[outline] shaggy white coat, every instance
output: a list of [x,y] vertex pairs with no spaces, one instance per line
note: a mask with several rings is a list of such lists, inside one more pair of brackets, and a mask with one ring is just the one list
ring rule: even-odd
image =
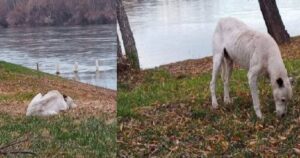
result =
[[77,107],[77,105],[73,102],[72,98],[67,96],[65,98],[59,91],[55,90],[51,90],[53,91],[50,91],[46,94],[43,97],[41,93],[40,93],[36,95],[28,106],[26,114],[26,116],[49,116],[58,114],[61,111],[63,111],[68,109]]
[[262,118],[262,114],[260,109],[259,92],[257,86],[257,79],[260,75],[264,75],[270,78],[274,99],[276,106],[276,111],[278,116],[284,116],[287,110],[286,103],[292,96],[292,88],[287,73],[287,71],[283,62],[279,48],[273,38],[268,33],[262,33],[252,29],[242,22],[233,18],[224,18],[219,21],[213,37],[213,64],[212,79],[210,84],[210,88],[212,100],[212,107],[217,109],[218,105],[215,88],[218,71],[222,66],[222,76],[224,84],[224,102],[227,104],[232,102],[229,95],[229,82],[233,66],[234,63],[249,71],[247,75],[252,97],[254,109],[257,117]]

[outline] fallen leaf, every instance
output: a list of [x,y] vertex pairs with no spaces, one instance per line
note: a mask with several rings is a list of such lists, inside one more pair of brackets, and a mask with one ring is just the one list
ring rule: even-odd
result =
[[281,140],[286,140],[287,138],[283,136],[278,135],[280,136],[277,137]]

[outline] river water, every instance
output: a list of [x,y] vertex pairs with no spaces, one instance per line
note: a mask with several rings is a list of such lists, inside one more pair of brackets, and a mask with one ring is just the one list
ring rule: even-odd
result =
[[[127,0],[125,3],[126,10],[132,27],[136,42],[142,68],[150,68],[164,64],[188,59],[192,59],[210,56],[212,51],[211,44],[213,32],[218,21],[222,17],[235,17],[243,21],[254,28],[262,31],[266,31],[265,24],[259,7],[258,0],[133,0]],[[300,0],[276,0],[283,20],[287,29],[291,36],[300,35]]]
[[[0,60],[22,65],[29,68],[36,69],[38,62],[40,70],[51,74],[55,74],[57,70],[57,65],[59,65],[60,76],[97,86],[115,90],[117,89],[116,80],[117,80],[116,67],[116,25],[97,25],[99,26],[71,27],[50,27],[28,28],[18,28],[0,29]],[[78,64],[78,73],[74,73],[73,68],[76,61]],[[99,60],[99,71],[96,72],[96,60]]]

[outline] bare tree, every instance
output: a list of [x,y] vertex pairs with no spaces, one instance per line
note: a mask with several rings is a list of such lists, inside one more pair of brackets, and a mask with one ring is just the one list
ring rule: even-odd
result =
[[281,18],[276,2],[276,0],[258,0],[259,2],[260,8],[262,12],[269,34],[276,40],[276,42],[279,44],[283,43],[288,42],[290,41],[290,37],[287,31],[286,30]]
[[140,69],[140,67],[137,49],[135,43],[135,42],[132,31],[130,27],[130,26],[126,12],[122,2],[122,0],[117,0],[117,17],[120,28],[120,29],[122,36],[124,46],[126,55],[129,62],[132,68],[138,70]]
[[123,54],[122,56],[122,51],[119,39],[119,35],[117,35],[117,56],[118,58],[122,58]]

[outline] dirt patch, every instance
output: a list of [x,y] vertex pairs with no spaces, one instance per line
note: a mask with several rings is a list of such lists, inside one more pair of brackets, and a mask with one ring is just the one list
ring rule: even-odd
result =
[[172,74],[176,76],[189,75],[196,75],[210,71],[212,67],[212,57],[205,57],[207,58],[196,59],[192,59],[174,63],[169,64],[161,66],[159,67],[168,71]]
[[130,87],[127,88],[131,89],[135,87],[135,86],[141,83],[142,83],[144,76],[147,70],[139,71],[131,68],[130,64],[126,57],[124,56],[118,59],[117,68],[118,77],[117,75],[118,88],[120,83],[123,84],[125,84]]
[[300,57],[300,36],[296,36],[296,37],[291,38],[291,42],[286,44],[283,44],[278,47],[280,47],[281,53],[284,59],[299,59]]

